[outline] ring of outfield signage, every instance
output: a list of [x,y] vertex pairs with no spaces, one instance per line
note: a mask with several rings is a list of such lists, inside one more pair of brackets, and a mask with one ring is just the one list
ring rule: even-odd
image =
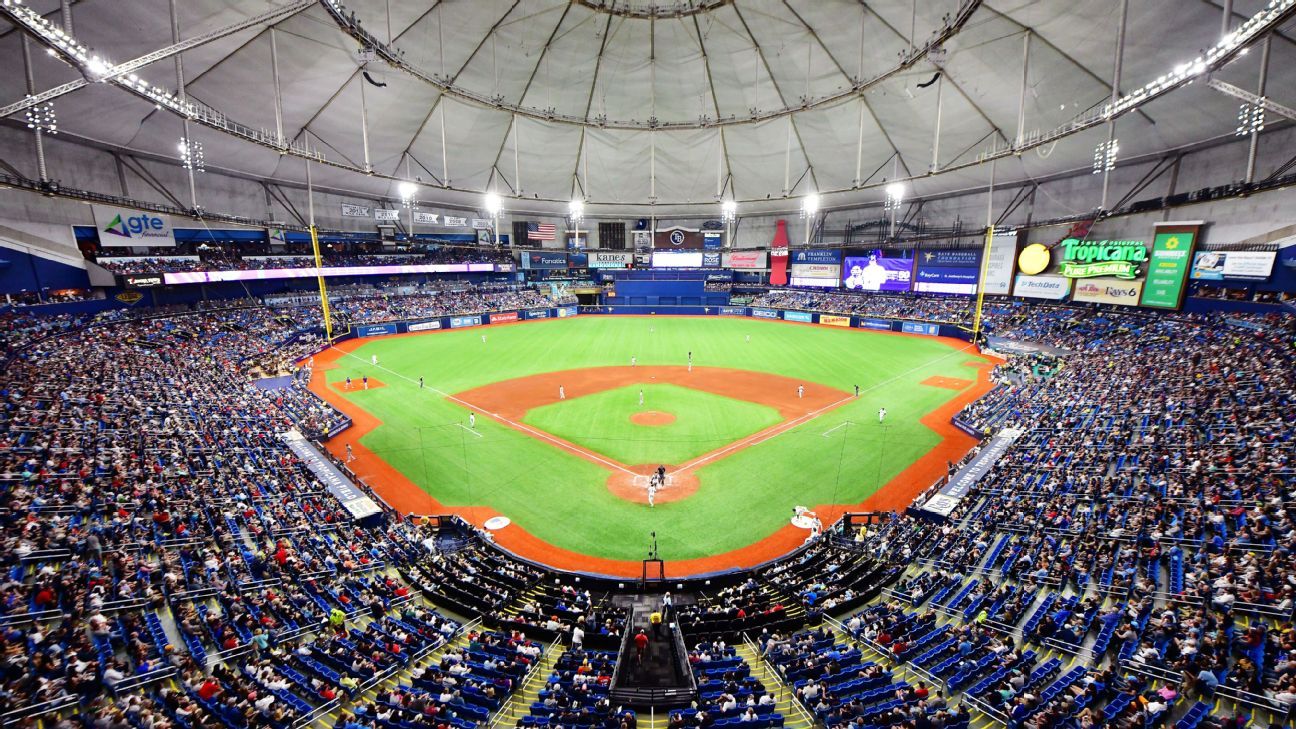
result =
[[327,442],[334,455],[353,458],[351,469],[393,507],[413,514],[458,514],[479,526],[500,515],[511,521],[492,535],[504,547],[558,568],[621,576],[638,575],[653,531],[669,574],[679,576],[757,565],[797,547],[806,535],[788,521],[796,505],[807,505],[827,524],[845,511],[900,508],[937,480],[975,441],[949,423],[956,411],[988,390],[991,361],[961,340],[733,317],[583,316],[348,340],[317,355],[311,389],[352,417],[353,426]]

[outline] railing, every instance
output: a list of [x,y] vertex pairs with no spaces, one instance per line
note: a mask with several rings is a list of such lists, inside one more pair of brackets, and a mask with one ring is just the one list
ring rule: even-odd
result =
[[762,681],[768,692],[771,681],[778,687],[778,701],[782,701],[786,697],[793,710],[810,726],[814,726],[817,722],[815,716],[787,684],[777,667],[773,665],[765,654],[745,631],[741,636],[744,643],[758,659],[762,673]]

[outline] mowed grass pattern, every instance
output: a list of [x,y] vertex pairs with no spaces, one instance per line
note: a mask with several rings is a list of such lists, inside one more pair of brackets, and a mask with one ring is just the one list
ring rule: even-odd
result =
[[[642,385],[619,388],[558,402],[530,410],[523,422],[628,465],[679,464],[775,424],[781,420],[778,411],[770,407],[675,385],[646,383]],[[666,412],[675,416],[675,422],[662,426],[637,425],[629,420],[633,414],[648,411]],[[639,394],[642,390],[645,405],[639,406]]]
[[[919,384],[932,375],[974,380],[974,349],[959,351],[936,339],[738,318],[582,317],[382,339],[367,342],[326,374],[330,383],[368,373],[387,384],[384,388],[345,394],[384,423],[361,442],[438,500],[449,505],[490,505],[542,540],[573,551],[613,559],[637,560],[645,557],[649,531],[657,531],[662,557],[673,560],[715,555],[751,544],[785,525],[795,505],[860,502],[939,442],[939,437],[918,420],[958,393],[952,390]],[[614,497],[606,488],[607,469],[485,417],[478,417],[475,434],[466,430],[467,410],[436,392],[452,393],[507,379],[560,370],[627,364],[634,355],[640,365],[684,365],[691,350],[695,365],[770,372],[851,392],[858,383],[862,396],[771,439],[700,467],[701,488],[691,498],[650,508]],[[886,427],[877,425],[877,408],[888,408]],[[372,354],[378,354],[382,370],[369,365]],[[416,387],[421,375],[428,389]]]

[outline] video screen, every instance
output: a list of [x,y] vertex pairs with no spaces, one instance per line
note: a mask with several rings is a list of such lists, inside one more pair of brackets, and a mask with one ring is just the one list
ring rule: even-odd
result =
[[906,292],[910,290],[913,265],[912,254],[908,251],[886,251],[878,249],[859,255],[846,255],[842,266],[843,284],[846,289],[859,291],[882,292]]

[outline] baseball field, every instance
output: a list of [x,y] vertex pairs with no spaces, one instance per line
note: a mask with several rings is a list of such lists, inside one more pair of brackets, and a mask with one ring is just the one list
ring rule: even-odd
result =
[[[637,575],[653,532],[671,574],[689,574],[757,564],[798,545],[808,533],[790,523],[795,506],[811,508],[826,525],[846,508],[901,508],[971,446],[973,440],[948,424],[951,414],[986,390],[989,363],[963,341],[729,317],[580,317],[347,341],[319,355],[311,388],[352,416],[354,426],[327,444],[340,457],[352,446],[353,470],[399,510],[421,514],[459,513],[477,524],[501,514],[512,522],[494,534],[501,545],[554,566],[608,574]],[[664,465],[669,479],[648,504],[648,475]]]

